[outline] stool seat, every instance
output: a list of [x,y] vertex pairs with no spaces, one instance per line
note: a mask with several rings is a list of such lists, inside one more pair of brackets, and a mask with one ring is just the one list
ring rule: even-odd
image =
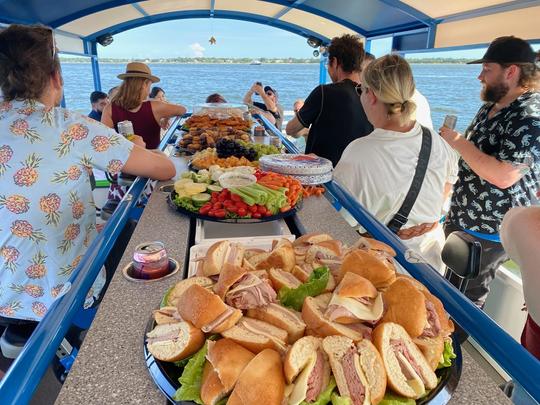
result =
[[103,220],[107,220],[111,217],[118,205],[119,205],[120,201],[116,200],[108,200],[105,205],[102,206],[100,216]]

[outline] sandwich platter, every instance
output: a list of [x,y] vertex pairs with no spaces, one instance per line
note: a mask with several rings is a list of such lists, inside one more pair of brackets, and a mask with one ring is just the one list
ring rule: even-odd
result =
[[285,238],[265,241],[223,240],[191,249],[192,260],[199,262],[195,276],[184,279],[167,290],[160,305],[147,324],[143,343],[146,363],[153,380],[170,402],[182,404],[242,404],[289,405],[324,404],[347,405],[447,404],[456,388],[461,374],[462,358],[459,344],[451,338],[454,328],[440,301],[415,279],[397,273],[392,260],[395,253],[390,247],[372,239],[362,238],[352,246],[347,246],[325,234],[307,234],[293,241]]

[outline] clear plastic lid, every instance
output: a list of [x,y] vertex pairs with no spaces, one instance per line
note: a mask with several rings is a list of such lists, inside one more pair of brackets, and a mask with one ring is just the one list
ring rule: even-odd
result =
[[245,118],[248,111],[247,106],[243,104],[223,103],[204,103],[195,105],[193,109],[193,115],[208,115],[213,118],[217,118],[222,119],[232,117],[240,117]]

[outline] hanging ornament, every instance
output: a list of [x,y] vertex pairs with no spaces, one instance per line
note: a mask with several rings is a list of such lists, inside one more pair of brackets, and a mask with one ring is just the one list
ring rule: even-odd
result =
[[216,44],[216,40],[214,36],[211,36],[209,40],[210,45],[214,45]]

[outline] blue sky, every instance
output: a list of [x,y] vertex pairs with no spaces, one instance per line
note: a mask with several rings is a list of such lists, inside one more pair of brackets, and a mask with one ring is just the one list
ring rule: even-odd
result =
[[[106,47],[99,47],[98,52],[100,57],[130,58],[144,59],[149,58],[190,57],[198,56],[213,57],[242,57],[255,58],[268,57],[272,58],[291,57],[305,58],[312,57],[313,48],[308,47],[305,38],[284,30],[260,24],[235,20],[219,19],[185,19],[158,23],[141,27],[115,35],[113,43]],[[484,49],[475,50],[412,54],[408,56],[415,57],[434,57],[474,58],[483,55]],[[380,40],[373,44],[372,51],[376,56],[381,56],[389,51],[388,41]],[[212,35],[216,38],[218,44],[210,45],[208,41]]]

